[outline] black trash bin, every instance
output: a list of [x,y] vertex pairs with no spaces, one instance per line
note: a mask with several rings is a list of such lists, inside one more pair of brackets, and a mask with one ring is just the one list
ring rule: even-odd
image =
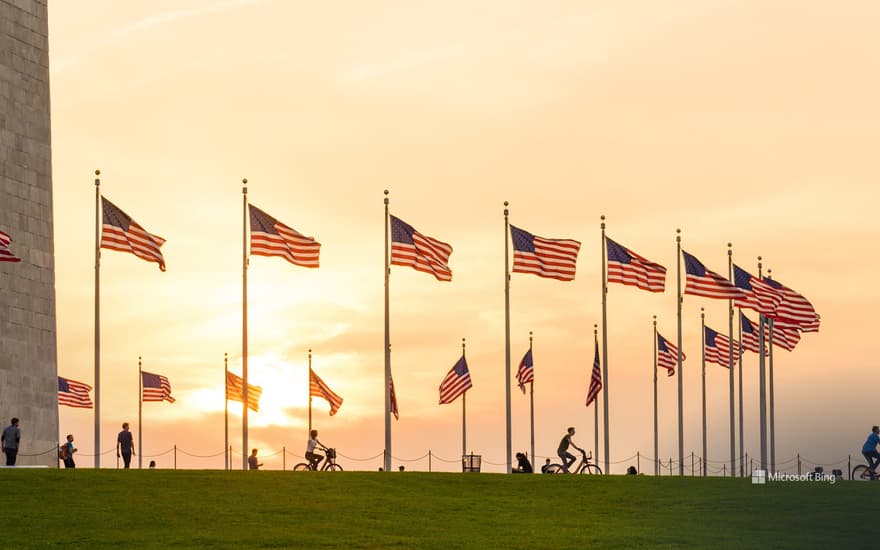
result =
[[475,472],[479,473],[481,469],[481,463],[482,459],[481,455],[472,454],[462,455],[462,472]]

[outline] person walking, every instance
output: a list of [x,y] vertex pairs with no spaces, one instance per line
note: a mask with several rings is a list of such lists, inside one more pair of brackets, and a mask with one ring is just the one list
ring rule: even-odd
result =
[[257,454],[259,449],[253,448],[251,454],[248,458],[248,465],[250,470],[257,470],[264,465],[258,462]]
[[124,468],[129,470],[132,455],[136,454],[133,443],[133,436],[129,429],[129,423],[126,422],[122,424],[123,430],[118,434],[117,443],[117,458],[122,457],[124,462]]
[[579,451],[584,452],[584,451],[575,445],[571,438],[572,438],[575,433],[575,427],[569,427],[566,433],[560,442],[557,453],[562,462],[562,468],[565,473],[569,473],[569,467],[576,461],[576,457],[568,452],[569,445]]
[[5,428],[0,437],[0,446],[2,446],[2,451],[6,456],[6,466],[15,466],[18,452],[21,435],[18,418],[12,417],[10,426]]
[[63,461],[65,468],[75,468],[76,466],[73,457],[74,453],[78,451],[73,445],[74,438],[72,434],[67,434],[66,442],[63,446]]

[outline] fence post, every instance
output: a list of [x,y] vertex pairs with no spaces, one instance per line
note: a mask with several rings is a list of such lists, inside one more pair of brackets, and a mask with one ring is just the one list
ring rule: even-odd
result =
[[286,446],[282,446],[282,470],[286,472]]
[[723,477],[726,477],[726,464],[723,464],[722,471]]
[[669,467],[670,475],[671,477],[673,470],[672,459],[670,456],[669,463]]
[[429,450],[428,457],[428,461],[429,473],[432,472],[432,452],[433,451]]
[[232,455],[233,451],[232,446],[230,444],[229,451],[229,465],[228,465],[230,470],[232,469],[232,465],[233,457]]
[[797,457],[797,473],[799,477],[802,473],[802,467],[800,454],[798,452]]
[[640,471],[640,453],[641,452],[637,451],[637,473],[641,472]]
[[[744,461],[743,460],[743,465],[748,464],[750,464],[748,454],[746,451]],[[746,471],[746,476],[751,476],[751,468],[747,473]]]
[[750,471],[754,472],[754,459],[751,459],[750,462]]
[[177,447],[175,443],[174,448],[174,468],[176,471],[177,467]]
[[695,456],[693,451],[692,453],[692,469],[691,467],[692,476],[694,476],[695,464]]
[[851,455],[848,455],[848,468],[850,480],[852,480],[852,474],[851,459]]

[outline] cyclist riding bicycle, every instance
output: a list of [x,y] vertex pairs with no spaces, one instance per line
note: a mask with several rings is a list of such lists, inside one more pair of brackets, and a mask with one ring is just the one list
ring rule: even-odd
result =
[[568,468],[576,461],[576,457],[568,452],[569,445],[582,453],[586,452],[575,445],[571,438],[575,433],[575,427],[569,427],[566,434],[560,442],[557,453],[562,462],[562,468],[565,473],[570,473]]
[[877,475],[875,469],[880,462],[880,454],[876,449],[877,445],[880,444],[880,427],[876,426],[872,426],[872,431],[869,435],[862,449],[862,454],[866,457],[871,474],[872,479],[876,479]]
[[310,433],[310,437],[307,444],[307,448],[305,453],[305,457],[310,463],[314,470],[318,470],[318,466],[324,458],[324,456],[314,452],[317,447],[326,452],[329,449],[317,440],[318,431],[313,429]]

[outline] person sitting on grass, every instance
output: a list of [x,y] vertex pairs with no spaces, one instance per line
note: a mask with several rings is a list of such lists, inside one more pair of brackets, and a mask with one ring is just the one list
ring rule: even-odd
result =
[[515,454],[517,461],[517,467],[513,468],[512,473],[533,473],[533,468],[530,462],[525,454],[521,452]]

